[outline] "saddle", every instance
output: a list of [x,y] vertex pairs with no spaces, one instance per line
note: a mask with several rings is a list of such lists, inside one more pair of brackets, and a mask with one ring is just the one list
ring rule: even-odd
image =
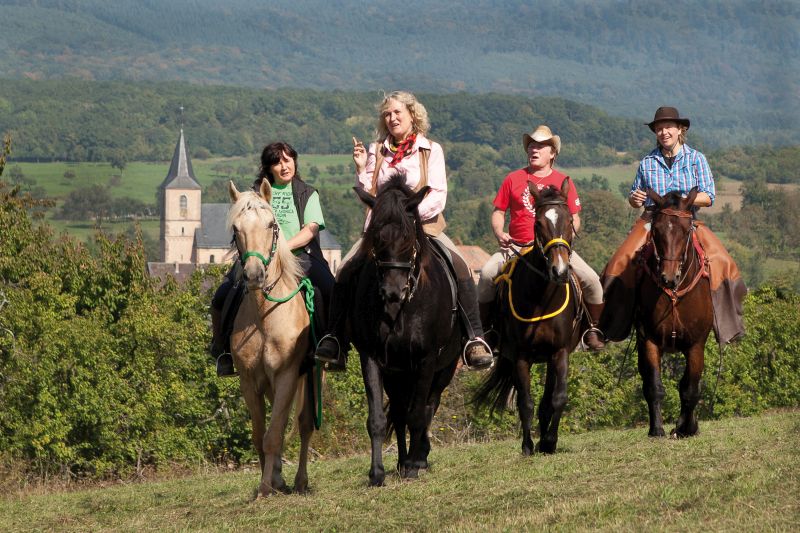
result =
[[460,310],[462,316],[462,320],[466,318],[463,310],[458,302],[457,276],[453,262],[451,251],[438,240],[429,236],[428,241],[431,245],[434,255],[443,267],[450,288],[451,300],[453,306],[452,311]]

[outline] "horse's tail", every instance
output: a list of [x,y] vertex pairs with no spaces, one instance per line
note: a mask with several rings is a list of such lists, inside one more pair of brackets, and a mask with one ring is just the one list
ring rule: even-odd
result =
[[514,391],[513,382],[513,362],[507,358],[499,357],[496,361],[495,365],[485,379],[476,393],[474,394],[472,402],[478,405],[490,407],[490,412],[501,411],[507,408],[509,400]]

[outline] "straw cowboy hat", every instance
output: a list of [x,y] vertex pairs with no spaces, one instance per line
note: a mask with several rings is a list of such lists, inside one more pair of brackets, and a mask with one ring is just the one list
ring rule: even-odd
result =
[[688,129],[690,126],[690,121],[688,118],[680,117],[679,111],[674,107],[662,106],[656,110],[653,121],[646,123],[653,132],[655,132],[655,124],[660,121],[672,121],[684,126]]
[[536,141],[536,142],[549,144],[555,151],[556,155],[560,154],[561,142],[559,136],[553,134],[548,126],[544,125],[539,125],[534,131],[529,134],[524,134],[522,139],[523,141],[523,147],[527,153],[529,143]]

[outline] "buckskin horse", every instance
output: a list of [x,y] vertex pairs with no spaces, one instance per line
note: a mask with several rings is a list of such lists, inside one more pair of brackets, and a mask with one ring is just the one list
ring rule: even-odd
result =
[[[246,292],[235,319],[231,341],[234,364],[240,375],[240,385],[252,422],[252,442],[258,453],[262,474],[257,497],[288,490],[281,473],[284,434],[294,399],[301,444],[297,471],[294,482],[294,491],[302,493],[308,488],[307,464],[309,444],[314,428],[314,417],[310,383],[306,386],[308,371],[304,361],[309,351],[309,318],[302,293],[298,292],[302,271],[282,235],[270,205],[271,188],[267,180],[263,180],[259,195],[254,192],[239,192],[231,181],[229,191],[233,204],[228,215],[228,225],[232,230],[243,268],[243,280],[246,285]],[[265,427],[266,410],[265,397],[269,399],[272,409],[269,427]]]
[[569,261],[574,230],[567,202],[569,180],[564,180],[560,191],[551,186],[539,192],[533,184],[529,184],[529,190],[535,202],[535,239],[533,248],[516,259],[501,276],[505,281],[498,304],[498,313],[495,322],[501,330],[500,355],[494,368],[486,378],[475,396],[475,403],[489,406],[493,410],[504,410],[513,392],[516,392],[517,406],[522,427],[522,451],[524,455],[532,455],[534,448],[531,432],[534,405],[530,390],[530,371],[533,363],[547,363],[544,393],[538,407],[540,439],[534,451],[554,454],[557,445],[559,424],[567,399],[568,358],[579,342],[581,314],[578,295],[570,281]]
[[[371,220],[364,234],[359,256],[353,259],[363,263],[355,284],[354,306],[350,307],[348,319],[354,344],[359,353],[369,410],[367,427],[371,442],[370,485],[381,486],[385,479],[381,447],[388,435],[387,428],[393,427],[397,437],[398,471],[402,478],[416,478],[420,470],[428,467],[427,457],[431,448],[428,430],[439,403],[442,392],[450,382],[455,372],[461,347],[462,330],[456,315],[455,295],[447,278],[446,266],[435,256],[416,209],[430,188],[426,186],[415,193],[404,184],[404,176],[391,177],[375,196],[356,188],[357,195],[371,210]],[[384,389],[388,399],[389,427],[383,403]],[[410,440],[406,446],[406,431]]]
[[642,272],[636,299],[637,310],[635,317],[639,372],[643,382],[643,393],[648,405],[651,438],[664,436],[661,405],[665,394],[661,378],[661,360],[663,352],[682,352],[686,360],[686,367],[679,385],[681,411],[672,435],[680,439],[697,434],[698,426],[695,410],[700,397],[700,381],[704,367],[704,347],[713,323],[713,313],[708,276],[703,254],[695,235],[691,208],[698,192],[695,186],[684,199],[678,192],[671,192],[662,197],[650,189],[646,192],[655,204],[649,240],[640,253]]

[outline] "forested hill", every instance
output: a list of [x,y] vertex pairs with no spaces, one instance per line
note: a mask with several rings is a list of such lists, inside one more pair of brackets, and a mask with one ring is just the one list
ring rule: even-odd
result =
[[668,4],[630,0],[572,0],[537,2],[526,0],[373,1],[362,3],[339,0],[172,0],[166,3],[147,0],[0,0],[0,77],[46,79],[69,77],[99,80],[172,80],[268,88],[285,87],[357,91],[402,88],[425,92],[493,92],[559,96],[595,105],[613,114],[639,119],[650,118],[657,105],[674,104],[705,128],[707,141],[722,144],[798,142],[800,133],[795,125],[800,115],[800,4],[790,0],[674,0]]
[[[15,161],[67,160],[72,161],[166,160],[171,156],[179,123],[183,123],[195,157],[253,155],[266,143],[279,138],[287,140],[303,153],[346,153],[352,148],[352,135],[367,140],[374,138],[376,107],[383,93],[322,92],[309,90],[275,90],[151,82],[23,81],[0,80],[0,132],[12,133]],[[419,93],[432,119],[431,137],[452,147],[455,143],[467,150],[490,150],[497,161],[512,166],[522,162],[521,136],[542,122],[548,123],[563,139],[561,165],[603,165],[620,161],[619,152],[629,152],[633,158],[652,145],[652,133],[638,121],[613,117],[593,107],[553,97],[532,97],[492,94],[477,95],[464,93],[443,95]]]

